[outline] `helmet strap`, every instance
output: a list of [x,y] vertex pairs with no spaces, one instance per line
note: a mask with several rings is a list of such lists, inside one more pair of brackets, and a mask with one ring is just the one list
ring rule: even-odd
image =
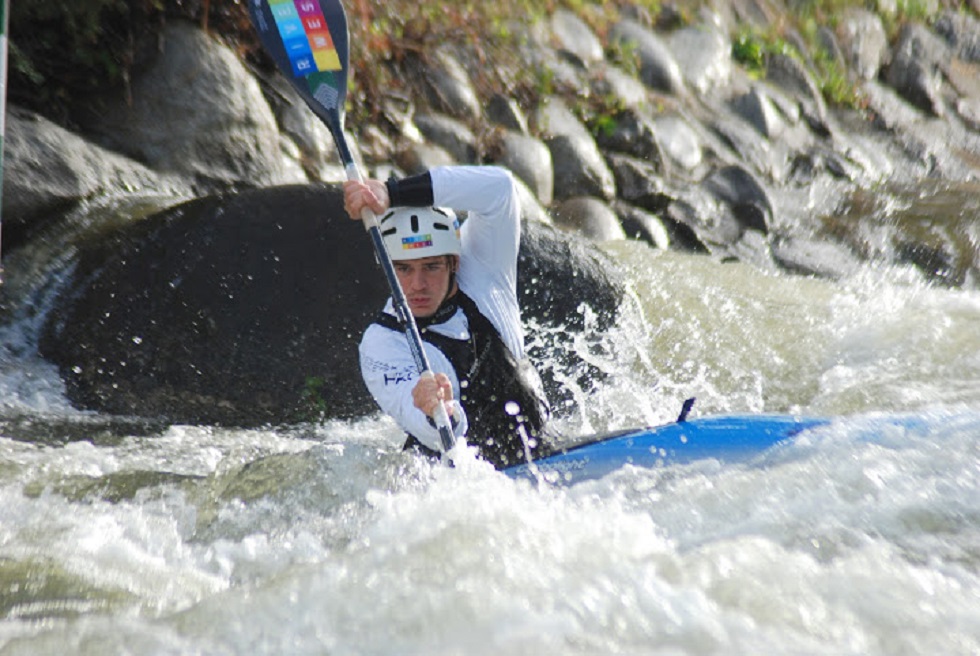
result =
[[449,299],[454,296],[458,288],[456,276],[459,264],[459,256],[447,255],[449,259],[448,265],[450,269],[448,289],[446,295],[440,304],[444,304]]

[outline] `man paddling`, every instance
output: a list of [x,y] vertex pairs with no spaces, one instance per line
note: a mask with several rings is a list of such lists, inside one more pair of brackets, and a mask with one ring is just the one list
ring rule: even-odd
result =
[[[360,346],[361,373],[375,401],[410,435],[405,446],[438,455],[441,443],[434,419],[438,404],[444,404],[455,434],[477,448],[480,456],[500,468],[525,461],[541,449],[548,408],[537,373],[526,357],[516,291],[517,259],[520,240],[520,208],[514,180],[507,170],[490,166],[437,167],[425,173],[400,180],[347,181],[344,186],[346,211],[357,220],[366,206],[379,217],[381,233],[422,339],[436,377],[421,379],[391,300],[364,333]],[[452,208],[468,212],[462,227]]]

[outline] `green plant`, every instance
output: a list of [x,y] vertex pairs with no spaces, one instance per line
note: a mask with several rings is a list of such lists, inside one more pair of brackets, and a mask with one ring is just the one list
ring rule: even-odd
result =
[[[862,104],[862,98],[855,83],[846,67],[833,56],[822,43],[819,34],[821,25],[834,26],[840,14],[847,7],[859,4],[852,1],[842,0],[824,0],[812,14],[799,16],[798,29],[812,58],[814,76],[824,98],[829,103],[840,107],[857,108]],[[831,11],[838,12],[831,15]]]
[[[798,31],[803,37],[809,51],[813,53],[813,73],[822,94],[827,102],[842,107],[858,107],[862,100],[856,86],[849,76],[847,69],[834,59],[818,41],[818,21],[811,16],[804,14],[798,17]],[[777,52],[801,59],[803,55],[774,31],[762,32],[755,30],[744,30],[737,35],[732,46],[732,55],[734,60],[744,67],[752,77],[764,77],[767,56]]]
[[764,71],[765,63],[764,56],[766,45],[756,34],[750,31],[743,31],[735,39],[732,49],[732,56],[735,61],[743,66],[750,74],[758,76]]
[[862,97],[854,83],[850,78],[846,69],[837,61],[822,51],[815,59],[816,73],[817,82],[824,97],[829,103],[842,107],[856,108],[862,104]]
[[925,0],[898,0],[897,4],[898,8],[898,14],[907,20],[927,21],[933,18],[936,9],[941,9],[940,3],[932,3]]
[[735,61],[743,66],[752,77],[760,77],[764,75],[766,66],[766,57],[771,54],[787,54],[794,57],[800,57],[796,49],[775,32],[760,32],[756,30],[748,29],[740,32],[735,38],[732,48],[732,56]]
[[611,136],[615,132],[618,122],[616,118],[609,114],[601,114],[594,117],[588,122],[592,130],[595,135]]
[[637,46],[634,42],[628,41],[618,41],[611,44],[608,48],[608,58],[625,72],[634,77],[639,76],[640,60],[637,51]]
[[126,84],[129,69],[138,58],[136,50],[143,41],[145,35],[136,33],[150,24],[148,17],[161,11],[157,0],[127,3],[122,0],[85,0],[76,2],[56,0],[42,3],[12,3],[10,18],[10,94],[13,102],[20,102],[57,116],[66,114],[65,106],[76,96]]
[[605,95],[601,96],[591,96],[573,104],[572,109],[595,136],[610,136],[615,130],[619,123],[619,117],[626,109],[621,99],[615,95]]
[[308,376],[305,380],[305,384],[300,396],[300,401],[303,413],[310,420],[316,420],[321,419],[328,414],[329,406],[323,395],[324,390],[326,383],[322,377],[316,376]]

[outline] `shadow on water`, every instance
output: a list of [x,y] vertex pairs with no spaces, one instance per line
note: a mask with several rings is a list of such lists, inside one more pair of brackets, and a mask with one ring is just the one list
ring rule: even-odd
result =
[[0,434],[9,439],[45,446],[62,446],[74,442],[87,441],[96,446],[116,447],[126,439],[133,436],[152,437],[162,435],[170,425],[167,421],[144,418],[81,414],[65,417],[23,414],[14,414],[0,418]]
[[882,188],[857,190],[850,196],[850,202],[835,215],[821,217],[823,228],[827,234],[848,244],[866,259],[915,266],[929,282],[949,287],[980,288],[980,183],[926,182],[914,188]]
[[135,596],[122,589],[94,585],[84,577],[67,571],[53,561],[34,559],[20,561],[0,558],[0,589],[3,593],[0,597],[0,617],[15,620],[38,621],[54,618],[73,618],[94,613],[107,613],[132,603]]

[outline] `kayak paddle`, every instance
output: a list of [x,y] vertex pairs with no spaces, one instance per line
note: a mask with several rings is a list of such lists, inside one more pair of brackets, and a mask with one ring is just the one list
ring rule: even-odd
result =
[[[308,105],[331,132],[349,180],[362,181],[362,177],[349,149],[343,128],[349,64],[347,19],[341,0],[248,0],[251,19],[265,48]],[[366,207],[361,216],[389,285],[396,313],[402,325],[418,370],[422,377],[433,377],[417,326],[409,308],[382,237],[377,217]],[[439,404],[435,420],[445,453],[454,446],[455,438],[444,404]]]

